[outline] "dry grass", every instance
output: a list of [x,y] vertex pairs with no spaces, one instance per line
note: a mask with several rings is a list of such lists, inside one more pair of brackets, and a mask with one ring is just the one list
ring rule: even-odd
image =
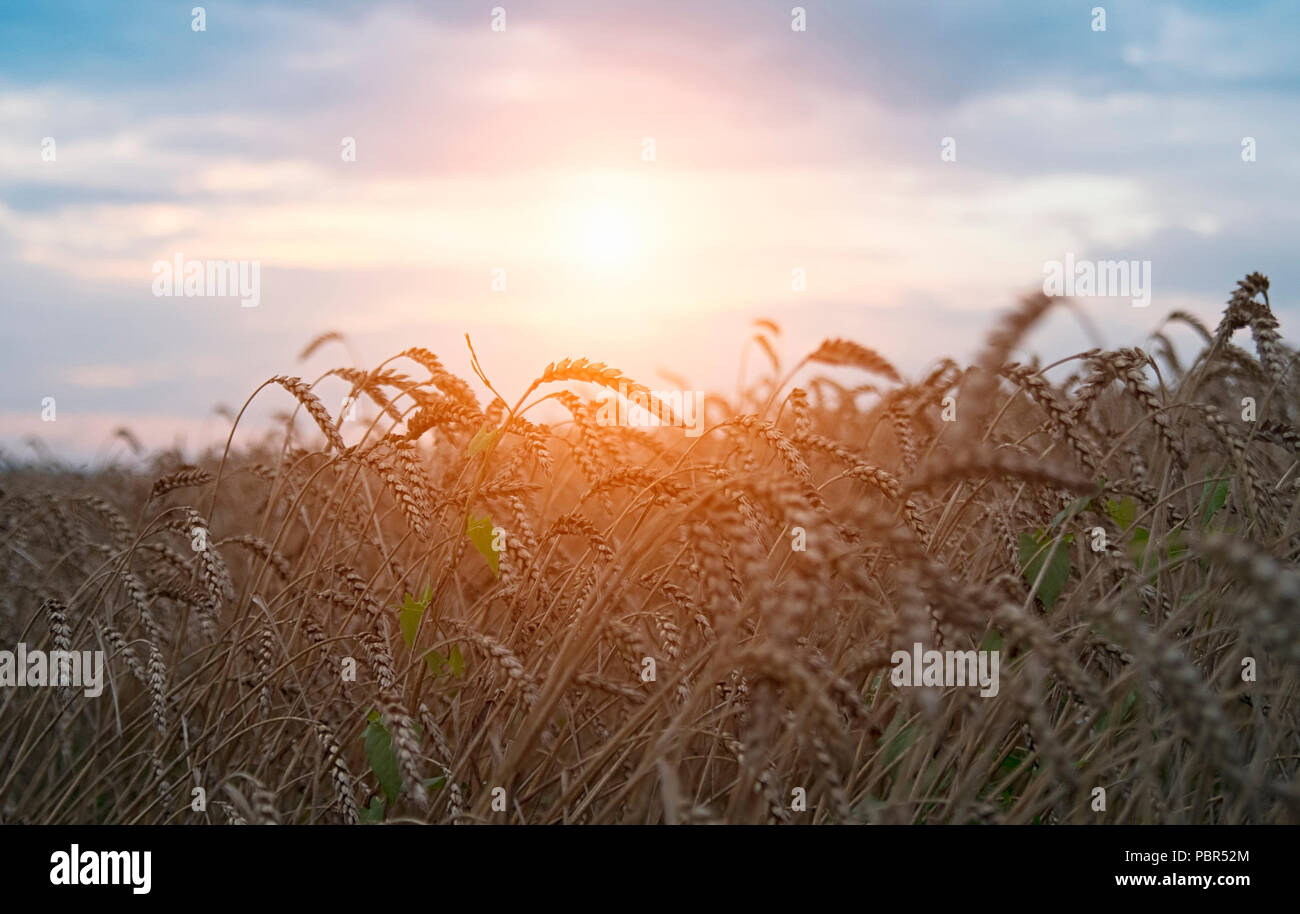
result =
[[[1163,364],[1137,349],[1084,352],[1048,370],[1010,360],[1020,338],[1052,303],[1036,295],[1004,320],[971,370],[946,361],[912,384],[872,349],[834,339],[785,372],[773,323],[759,322],[768,375],[732,399],[708,398],[707,433],[601,426],[591,394],[601,386],[645,390],[607,366],[582,359],[554,361],[515,404],[498,395],[486,406],[427,349],[411,349],[373,370],[339,369],[312,383],[281,375],[254,396],[286,396],[306,420],[188,467],[160,454],[151,474],[112,468],[88,479],[38,466],[10,466],[0,479],[0,645],[108,651],[106,690],[98,700],[60,689],[0,689],[0,819],[17,823],[355,822],[384,821],[574,823],[1299,822],[1300,602],[1295,353],[1281,342],[1261,275],[1244,280],[1194,363],[1182,366],[1162,333]],[[890,653],[918,641],[932,648],[1001,648],[1001,693],[985,700],[970,689],[904,689],[889,683]],[[326,406],[350,390],[368,405],[341,428]],[[1251,332],[1258,357],[1231,342],[1238,328]],[[1254,657],[1258,681],[1242,681],[1242,658]],[[1241,419],[1243,396],[1256,400],[1256,421]],[[193,787],[206,790],[206,811],[191,809]],[[791,808],[795,787],[807,791],[808,811]],[[1106,811],[1093,810],[1096,787],[1106,789]]]

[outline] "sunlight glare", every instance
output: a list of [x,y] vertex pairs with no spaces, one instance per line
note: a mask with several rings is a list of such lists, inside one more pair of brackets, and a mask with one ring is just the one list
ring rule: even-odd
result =
[[585,175],[567,193],[563,208],[562,251],[558,252],[584,273],[631,280],[639,277],[659,246],[660,209],[646,181],[623,174]]

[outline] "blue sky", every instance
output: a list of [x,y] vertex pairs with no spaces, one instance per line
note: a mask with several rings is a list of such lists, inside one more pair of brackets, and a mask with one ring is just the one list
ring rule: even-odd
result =
[[[831,335],[860,338],[915,372],[942,355],[968,356],[995,313],[1041,281],[1043,262],[1064,256],[1152,261],[1153,303],[1147,310],[1105,298],[1085,302],[1090,321],[1110,344],[1138,342],[1174,307],[1214,317],[1236,279],[1253,269],[1268,273],[1288,336],[1295,300],[1300,178],[1300,5],[1283,3],[806,2],[808,31],[791,31],[790,2],[205,3],[206,32],[191,31],[191,2],[0,4],[0,342],[6,358],[0,397],[0,448],[17,455],[33,433],[72,457],[94,454],[119,424],[153,445],[225,438],[214,404],[237,405],[272,373],[315,375],[348,356],[340,347],[298,364],[296,354],[317,332],[339,328],[372,363],[410,345],[428,346],[466,374],[465,331],[499,386],[523,385],[551,359],[585,354],[649,379],[665,367],[708,387],[730,384],[750,319],[775,317],[789,357]],[[259,261],[262,301],[250,310],[231,299],[154,297],[151,264],[174,256]],[[1087,346],[1078,322],[1061,316],[1035,340],[1048,353]],[[41,423],[41,400],[56,397],[59,420]],[[340,160],[341,138],[356,139],[357,161]],[[957,161],[940,161],[942,138],[956,139]],[[1242,138],[1255,138],[1257,161],[1241,161]],[[494,6],[506,8],[505,32],[489,28]],[[1092,6],[1105,6],[1106,31],[1092,30]],[[791,269],[806,270],[807,291],[791,290]],[[510,277],[504,293],[488,286],[494,268]],[[56,140],[56,160],[42,161],[43,138]],[[655,161],[642,160],[643,139],[655,140]]]

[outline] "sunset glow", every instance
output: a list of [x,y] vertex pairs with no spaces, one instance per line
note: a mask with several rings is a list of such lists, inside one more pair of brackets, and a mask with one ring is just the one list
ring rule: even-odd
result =
[[[1210,164],[1236,155],[1240,119],[1268,106],[1233,75],[1214,93],[1191,94],[1149,79],[1154,66],[1193,82],[1208,59],[1208,25],[1190,14],[1127,9],[1122,40],[1053,28],[1051,51],[1026,33],[1014,50],[989,56],[977,36],[1004,34],[972,8],[956,14],[964,28],[940,34],[903,4],[873,13],[847,3],[820,9],[805,32],[791,30],[789,10],[762,4],[724,4],[708,15],[685,6],[614,5],[592,9],[560,3],[543,14],[513,9],[502,31],[451,5],[425,14],[395,3],[354,11],[260,6],[241,12],[251,45],[216,27],[175,43],[163,18],[94,22],[91,31],[152,29],[160,47],[199,68],[189,85],[163,97],[145,90],[154,74],[39,67],[13,55],[0,85],[0,110],[10,127],[0,137],[0,218],[10,339],[29,380],[0,400],[8,442],[67,432],[33,423],[19,406],[50,388],[75,396],[102,426],[193,427],[211,407],[217,379],[256,383],[321,328],[337,329],[368,355],[388,351],[414,334],[464,370],[467,356],[456,343],[467,329],[516,385],[535,367],[583,348],[644,377],[666,368],[718,386],[731,383],[747,319],[776,318],[792,349],[816,344],[822,326],[865,336],[920,371],[934,346],[959,353],[998,308],[1040,282],[1045,261],[1124,254],[1156,261],[1152,306],[1212,316],[1221,306],[1216,274],[1246,262],[1234,249],[1266,222],[1265,238],[1287,237],[1296,219],[1264,179],[1293,183],[1294,117],[1271,118],[1267,155],[1231,179]],[[256,309],[223,299],[155,299],[150,293],[152,263],[186,258],[259,261],[265,287]],[[86,329],[56,347],[35,331],[49,310],[35,301],[59,301],[61,323]],[[915,46],[954,62],[944,84],[899,75],[915,69]],[[1100,314],[1095,324],[1118,340],[1149,330],[1142,312]],[[105,390],[82,385],[96,376],[167,378],[167,398],[146,382]],[[193,341],[216,340],[241,352],[240,364],[214,367]],[[1065,349],[1076,340],[1078,324],[1062,316],[1044,330]],[[30,152],[27,137],[56,139],[57,163]],[[1268,31],[1236,20],[1214,26],[1253,35]],[[1259,266],[1281,276],[1292,262],[1280,255]],[[1259,67],[1285,70],[1285,59],[1263,54]],[[1078,75],[1100,67],[1106,81],[1089,83]],[[1183,269],[1219,257],[1219,270]],[[925,340],[915,333],[914,317],[927,316]],[[945,138],[954,140],[956,160],[944,161]],[[1192,173],[1201,191],[1182,192]]]

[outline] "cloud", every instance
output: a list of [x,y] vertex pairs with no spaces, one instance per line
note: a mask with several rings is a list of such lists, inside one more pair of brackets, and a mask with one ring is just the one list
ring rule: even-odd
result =
[[[322,328],[345,329],[367,355],[386,355],[414,342],[457,352],[468,329],[508,376],[578,351],[643,371],[668,366],[725,385],[716,343],[759,314],[781,314],[791,340],[861,333],[904,361],[967,347],[998,310],[1041,279],[1043,260],[1076,256],[1154,261],[1156,310],[1174,301],[1211,313],[1246,269],[1272,271],[1276,289],[1300,284],[1288,255],[1299,239],[1300,126],[1293,15],[1285,5],[1108,4],[1108,32],[1092,33],[1087,9],[1036,4],[831,3],[810,8],[809,33],[790,32],[788,7],[774,2],[591,5],[548,0],[510,11],[507,32],[491,32],[485,9],[458,4],[210,6],[208,34],[190,33],[187,15],[166,4],[79,13],[98,43],[133,55],[103,67],[77,29],[49,60],[19,47],[0,67],[0,298],[9,363],[0,405],[20,413],[48,392],[74,392],[78,411],[115,416],[197,415],[290,367],[296,349]],[[187,258],[259,261],[263,303],[244,312],[229,301],[153,298],[151,264],[180,252]],[[57,7],[0,12],[0,30],[39,37],[60,27]],[[1102,311],[1098,321],[1118,338],[1147,332],[1146,313]],[[1258,139],[1258,161],[1241,162],[1241,137]],[[357,162],[341,161],[341,138],[356,138]],[[939,160],[941,139],[956,139],[957,162]],[[41,161],[44,136],[57,139],[57,161]],[[495,268],[507,270],[508,290],[490,290]],[[792,269],[806,271],[807,292],[791,289]],[[641,161],[644,138],[655,140],[656,161]],[[1061,345],[1078,342],[1072,326],[1059,332]]]
[[1155,35],[1146,41],[1129,43],[1124,49],[1125,58],[1136,66],[1162,70],[1170,76],[1182,79],[1196,78],[1201,88],[1222,89],[1227,86],[1271,86],[1280,81],[1293,83],[1298,71],[1292,40],[1300,21],[1300,13],[1292,3],[1266,2],[1251,4],[1234,4],[1230,12],[1224,8],[1207,8],[1202,14],[1172,3],[1159,6],[1159,23]]

